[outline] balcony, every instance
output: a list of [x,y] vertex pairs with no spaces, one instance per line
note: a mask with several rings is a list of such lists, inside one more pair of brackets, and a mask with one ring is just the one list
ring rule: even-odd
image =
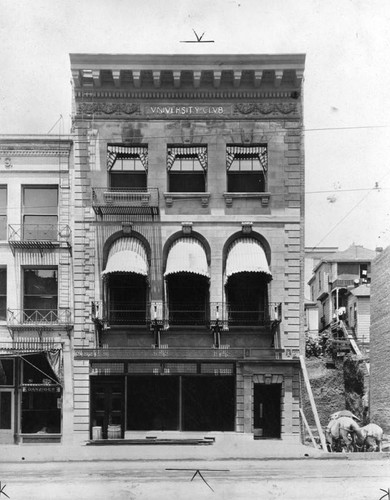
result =
[[87,348],[75,349],[75,359],[107,360],[115,359],[145,361],[156,360],[163,358],[165,361],[172,360],[200,360],[221,361],[232,360],[230,361],[255,360],[270,360],[281,359],[284,349],[266,348],[227,348],[223,346],[219,348],[196,348],[180,347],[170,348],[161,346],[160,348],[155,347],[145,348],[108,347],[102,348]]
[[49,224],[22,224],[18,225],[8,225],[8,241],[13,253],[16,248],[21,249],[38,249],[42,251],[44,249],[52,249],[60,247],[65,247],[70,249],[70,243],[71,231],[69,225]]
[[42,331],[60,330],[64,329],[69,330],[72,326],[70,309],[62,309],[58,310],[48,309],[35,310],[29,309],[8,309],[7,313],[7,326],[11,333],[22,331],[32,330],[41,332]]
[[214,327],[217,320],[222,330],[227,330],[231,328],[270,328],[272,324],[279,323],[282,318],[282,303],[269,303],[267,309],[247,310],[231,306],[227,304],[218,302],[212,302],[206,306],[197,306],[193,304],[182,304],[171,309],[165,304],[159,303],[157,307],[152,304],[134,304],[132,308],[112,309],[105,313],[101,302],[92,302],[92,318],[112,327],[125,326],[148,326],[152,320],[157,320],[162,323],[164,329],[178,327],[200,327],[207,328]]
[[92,188],[92,207],[97,215],[101,216],[106,215],[124,214],[147,215],[158,215],[159,211],[159,192],[157,188]]

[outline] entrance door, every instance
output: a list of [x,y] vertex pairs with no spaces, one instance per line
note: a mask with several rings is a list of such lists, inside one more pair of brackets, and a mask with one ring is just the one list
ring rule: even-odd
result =
[[13,389],[0,389],[0,444],[10,444],[14,443],[14,394]]
[[254,384],[254,436],[260,438],[280,438],[281,434],[281,384]]
[[[124,410],[125,406],[124,395],[124,378],[119,378],[108,377],[106,378],[91,378],[91,417],[92,427],[97,426],[102,427],[102,435],[103,439],[107,439],[107,430],[109,425],[121,425],[121,437],[124,438]],[[91,439],[92,437],[92,428],[91,430]]]

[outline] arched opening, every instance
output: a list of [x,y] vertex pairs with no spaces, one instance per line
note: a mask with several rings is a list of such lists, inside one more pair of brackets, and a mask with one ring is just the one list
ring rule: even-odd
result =
[[268,284],[272,278],[264,250],[258,241],[252,238],[242,238],[234,241],[228,249],[226,262],[225,277],[225,290],[228,313],[229,326],[241,326],[239,327],[265,325],[270,321],[270,317],[268,299]]
[[207,260],[205,251],[201,243],[196,238],[178,238],[172,245],[169,250],[165,274],[166,294],[170,326],[180,325],[183,326],[199,326],[206,325],[209,317],[209,276]]
[[111,246],[109,252],[106,266],[103,275],[105,283],[106,309],[107,319],[111,325],[143,325],[146,323],[148,307],[147,307],[149,290],[148,279],[148,273],[149,269],[146,251],[141,242],[135,238],[118,238]]

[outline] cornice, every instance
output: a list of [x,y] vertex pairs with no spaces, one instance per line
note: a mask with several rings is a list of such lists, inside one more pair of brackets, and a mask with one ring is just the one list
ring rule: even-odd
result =
[[273,90],[265,91],[251,90],[245,91],[223,90],[201,90],[197,91],[183,90],[158,91],[154,90],[130,91],[114,89],[100,90],[93,90],[75,90],[74,94],[76,102],[85,101],[92,99],[104,99],[121,100],[128,99],[141,101],[142,100],[207,100],[234,100],[238,99],[242,100],[255,99],[283,99],[290,98],[296,100],[301,96],[299,90]]

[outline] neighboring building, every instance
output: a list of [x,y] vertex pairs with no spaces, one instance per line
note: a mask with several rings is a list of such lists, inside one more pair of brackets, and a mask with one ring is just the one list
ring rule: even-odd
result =
[[312,336],[318,336],[319,331],[318,330],[319,323],[318,316],[318,306],[317,302],[306,299],[304,304],[305,318],[305,334]]
[[0,136],[0,420],[0,443],[41,442],[59,442],[63,435],[71,436],[73,411],[70,342],[72,332],[71,304],[72,300],[70,185],[70,156],[72,144],[70,138],[46,136]]
[[346,313],[349,327],[353,330],[356,338],[361,345],[369,346],[370,338],[370,299],[371,285],[367,284],[363,284],[350,290],[347,300]]
[[74,440],[79,441],[99,436],[128,438],[161,432],[234,432],[249,436],[300,441],[299,403],[300,399],[299,358],[304,346],[304,251],[303,242],[304,176],[302,90],[304,55],[169,55],[70,55],[74,89],[74,233],[73,244],[74,278]]
[[379,425],[383,428],[386,433],[390,433],[390,367],[389,363],[390,347],[390,246],[383,250],[372,263],[371,304],[370,356],[370,382],[369,395],[370,421]]
[[338,251],[338,247],[305,247],[305,297],[310,297],[313,301],[312,295],[313,297],[312,291],[309,285],[309,282],[312,277],[313,273],[313,269],[323,260],[327,260],[328,257],[332,255]]
[[317,301],[319,309],[319,332],[329,327],[333,321],[341,315],[348,327],[352,329],[360,341],[369,342],[369,330],[370,312],[369,303],[371,272],[371,262],[376,256],[375,251],[367,249],[362,246],[354,244],[344,251],[336,252],[322,259],[313,269],[313,275],[309,282],[311,293],[311,300]]

